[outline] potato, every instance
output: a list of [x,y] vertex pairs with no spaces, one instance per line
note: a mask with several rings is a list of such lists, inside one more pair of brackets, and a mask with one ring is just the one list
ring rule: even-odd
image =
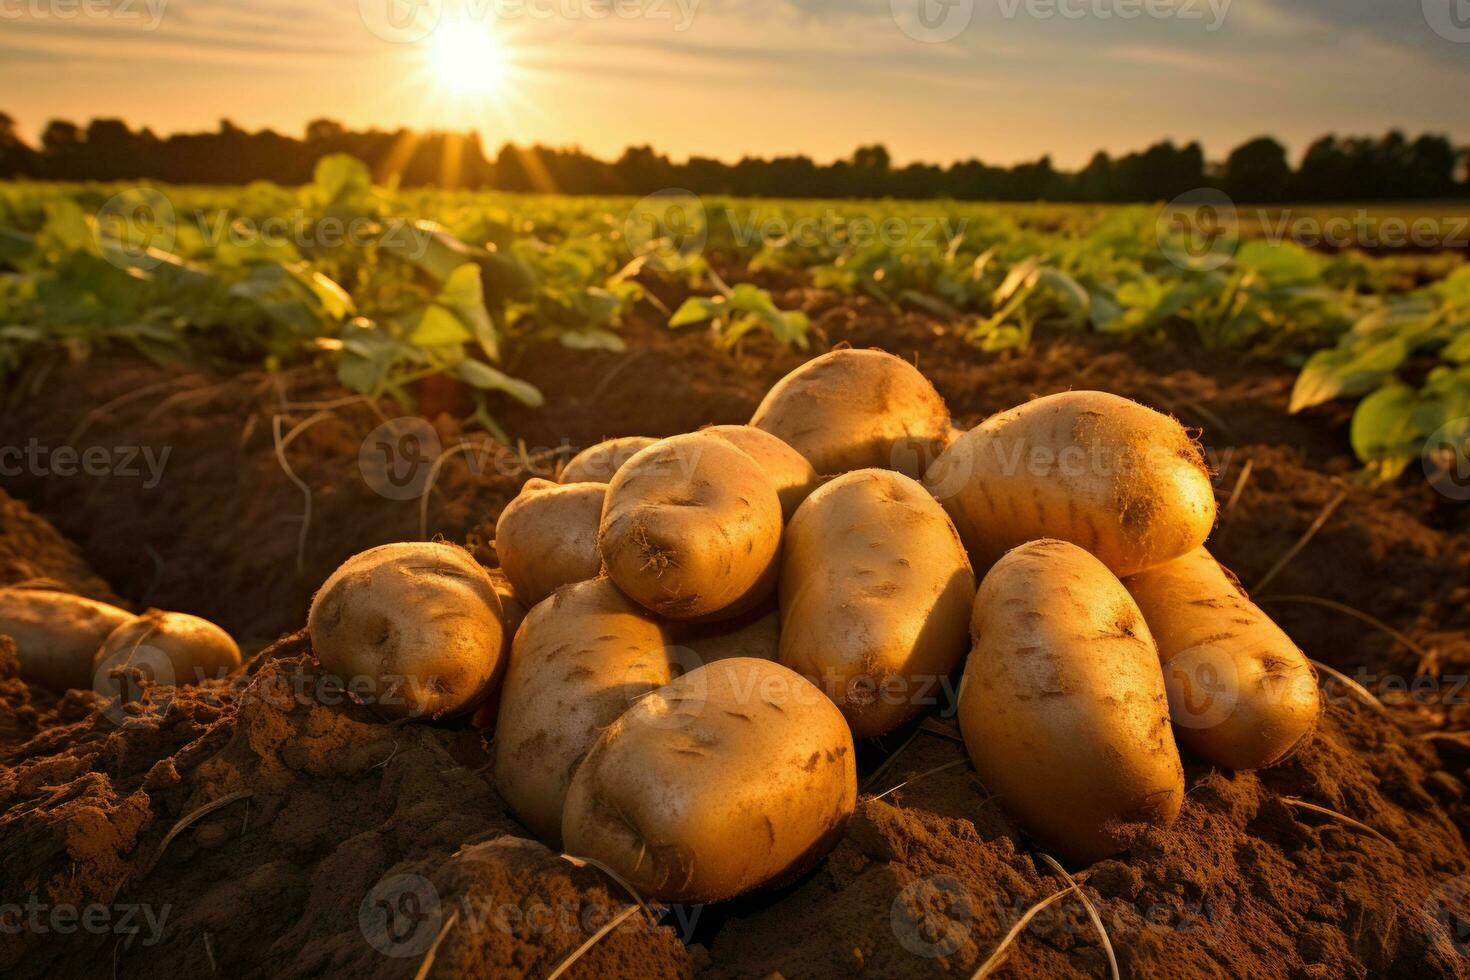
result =
[[577,483],[609,483],[620,468],[640,450],[658,441],[653,437],[629,436],[604,441],[581,451],[571,459],[561,473],[559,482],[566,484]]
[[857,737],[873,737],[895,728],[937,700],[944,679],[960,665],[968,647],[967,625],[977,586],[963,544],[943,508],[915,480],[888,470],[868,469],[844,474],[813,493],[788,525],[779,584],[781,615],[780,662],[813,680],[835,700]]
[[608,488],[599,541],[609,577],[642,606],[670,619],[685,620],[714,616],[731,617],[755,607],[774,591],[783,522],[779,496],[759,464],[743,451],[716,435],[697,433],[673,437],[642,450],[619,471]]
[[664,902],[699,903],[720,901],[790,880],[815,864],[836,844],[854,808],[857,788],[852,738],[838,710],[811,683],[776,663],[744,658],[721,661],[686,674],[637,703],[602,733],[573,778],[561,822],[567,852],[603,862],[628,880],[643,897]]
[[1249,599],[1237,581],[1202,547],[1183,557],[1131,577],[1124,583],[1140,608],[1157,643],[1177,737],[1188,750],[1206,760],[1233,770],[1255,770],[1280,763],[1309,738],[1320,714],[1320,699],[1315,672],[1305,656],[1279,627]]
[[154,609],[123,624],[110,634],[94,655],[93,677],[105,670],[134,665],[149,668],[153,682],[178,686],[196,685],[206,681],[223,678],[240,667],[242,662],[241,651],[233,638],[216,624],[197,616]]
[[797,508],[821,482],[816,472],[804,456],[776,436],[749,425],[724,425],[705,428],[700,431],[719,436],[751,456],[762,468],[776,490],[782,506],[783,518],[788,521]]
[[379,546],[350,558],[327,579],[312,602],[307,625],[316,657],[326,670],[340,677],[358,697],[390,717],[442,717],[472,710],[492,692],[503,667],[503,609],[489,574],[464,549],[440,543],[410,542]]
[[605,578],[566,586],[532,609],[515,638],[501,700],[494,745],[496,789],[535,836],[554,846],[560,841],[563,802],[576,767],[603,728],[611,724],[639,698],[671,681],[675,672],[663,633],[656,620]]
[[925,475],[924,483],[949,512],[965,541],[976,570],[987,569],[1012,547],[1046,537],[1076,543],[1102,560],[1115,574],[1123,577],[1176,558],[1203,544],[1213,525],[1217,511],[1210,475],[1200,448],[1177,421],[1129,400],[1102,392],[1078,391],[1044,397],[986,420],[947,449]]
[[598,577],[602,563],[598,548],[598,533],[607,486],[593,483],[552,484],[535,479],[505,507],[496,525],[495,546],[502,568],[512,584],[517,597],[527,608],[536,605],[561,586]]
[[767,610],[764,606],[740,618],[705,624],[670,624],[666,629],[672,643],[682,648],[679,659],[686,670],[721,660],[743,657],[775,661],[779,654],[779,612],[774,607]]
[[62,592],[0,587],[0,635],[8,635],[15,641],[22,679],[58,692],[70,689],[90,690],[93,686],[93,662],[99,647],[115,629],[137,617],[128,611],[94,600]]
[[883,351],[843,349],[830,352],[803,364],[772,387],[749,423],[782,439],[807,458],[819,475],[828,476],[868,467],[894,469],[916,478],[924,473],[920,462],[935,458],[943,448],[951,428],[949,411],[929,381],[910,363]]
[[1069,543],[1044,539],[1016,548],[993,567],[980,586],[971,626],[975,646],[967,662],[959,697],[959,723],[968,752],[983,782],[1042,844],[1084,865],[1126,848],[1132,825],[1170,826],[1178,815],[1184,792],[1182,765],[1174,739],[1157,651],[1143,616],[1125,588],[1097,558]]

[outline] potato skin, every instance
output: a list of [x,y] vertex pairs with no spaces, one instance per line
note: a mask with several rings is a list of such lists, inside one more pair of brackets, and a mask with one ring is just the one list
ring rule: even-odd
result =
[[604,731],[574,776],[563,813],[563,835],[568,852],[604,862],[626,878],[644,897],[666,902],[717,902],[790,879],[815,864],[835,845],[855,805],[857,787],[852,738],[839,712],[819,690],[795,673],[768,661],[738,658],[708,665],[681,677],[643,699]]
[[968,752],[983,782],[1037,839],[1075,861],[1088,864],[1122,850],[1127,844],[1127,824],[1172,825],[1181,807],[1184,789],[1182,765],[1170,724],[1167,698],[1152,637],[1141,613],[1125,588],[1098,559],[1069,543],[1046,539],[1021,546],[1005,556],[985,577],[976,599],[971,629],[975,644],[966,667],[959,697],[959,722]]
[[776,490],[780,500],[784,519],[788,521],[800,505],[821,483],[821,479],[806,458],[782,440],[763,430],[750,425],[724,425],[705,428],[699,431],[723,438],[752,457],[763,469]]
[[11,636],[16,645],[22,679],[58,692],[70,689],[91,690],[93,686],[93,662],[99,648],[113,631],[136,618],[133,613],[98,601],[63,592],[0,587],[0,634]]
[[611,724],[639,698],[671,681],[675,673],[662,629],[655,619],[605,578],[566,586],[532,609],[515,638],[501,698],[494,745],[495,780],[499,792],[534,836],[555,847],[560,841],[563,803],[575,769],[602,729]]
[[890,470],[866,469],[842,475],[813,493],[788,525],[779,588],[781,613],[780,662],[812,680],[835,700],[857,737],[872,737],[891,730],[918,713],[939,694],[941,681],[959,667],[968,647],[967,628],[977,585],[960,538],[943,509],[916,481]]
[[1124,583],[1138,604],[1157,643],[1177,737],[1187,750],[1206,760],[1233,770],[1259,770],[1282,762],[1312,735],[1320,713],[1320,697],[1314,668],[1295,644],[1246,594],[1237,581],[1202,547],[1183,557],[1126,579]]
[[169,664],[167,674],[153,678],[158,682],[181,686],[188,686],[223,677],[238,669],[242,662],[241,651],[232,637],[217,625],[197,616],[154,609],[118,627],[101,645],[94,658],[93,672],[136,663],[157,670],[165,658]]
[[1103,392],[1079,391],[1047,396],[990,418],[958,440],[931,466],[923,482],[954,518],[977,570],[985,570],[1008,550],[1028,541],[1046,538],[1065,540],[1091,551],[1118,576],[1126,576],[1176,558],[1203,544],[1215,522],[1216,504],[1208,469],[1200,448],[1177,421],[1129,400]]
[[575,483],[560,485],[534,481],[504,508],[496,526],[495,545],[502,567],[521,602],[527,607],[536,605],[561,586],[598,577],[602,562],[598,547],[598,532],[607,488],[605,484]]
[[317,661],[347,682],[366,677],[374,682],[374,709],[391,717],[442,717],[469,711],[490,694],[503,671],[503,609],[489,574],[464,549],[441,543],[411,542],[379,546],[350,558],[327,579],[314,597],[307,624]]
[[696,433],[673,437],[642,450],[619,471],[608,488],[599,539],[608,576],[630,597],[661,616],[676,620],[736,616],[754,607],[774,591],[783,523],[779,496],[757,461],[716,434]]
[[826,353],[802,365],[771,388],[749,423],[782,439],[807,458],[819,475],[829,476],[864,468],[892,468],[917,479],[923,472],[923,465],[940,453],[948,439],[951,426],[949,413],[939,393],[913,365],[884,351],[845,349]]
[[566,484],[577,483],[609,483],[620,468],[639,451],[658,441],[654,437],[630,436],[607,440],[582,450],[570,460],[560,475],[559,482]]

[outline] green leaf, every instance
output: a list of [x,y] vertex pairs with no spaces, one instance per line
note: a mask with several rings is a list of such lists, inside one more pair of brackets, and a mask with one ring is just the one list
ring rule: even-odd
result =
[[1408,357],[1409,348],[1401,339],[1395,338],[1358,349],[1350,347],[1319,351],[1309,359],[1295,382],[1288,411],[1293,414],[1337,398],[1364,394],[1380,386]]
[[371,173],[366,164],[354,157],[344,154],[331,154],[319,159],[314,171],[314,183],[328,201],[339,200],[370,192],[372,184]]
[[569,349],[580,350],[601,350],[619,352],[626,350],[626,343],[621,337],[610,331],[598,328],[589,328],[582,330],[563,334],[558,338],[561,345]]
[[471,262],[461,265],[450,274],[435,302],[451,310],[460,321],[469,328],[486,356],[493,361],[498,361],[500,356],[498,335],[495,326],[485,305],[483,289],[479,266]]
[[453,311],[437,303],[431,303],[424,308],[408,337],[410,343],[423,347],[442,347],[462,344],[474,339],[474,334]]
[[522,380],[516,379],[489,365],[475,359],[467,359],[460,362],[449,371],[452,375],[469,384],[482,390],[491,390],[503,392],[530,407],[540,407],[544,402],[544,397],[535,386]]
[[1462,364],[1470,363],[1470,323],[1466,323],[1460,327],[1458,332],[1442,352],[1442,357],[1450,362]]
[[701,297],[689,297],[675,312],[668,322],[668,327],[675,328],[704,322],[719,316],[728,310],[728,305],[723,298],[709,299]]

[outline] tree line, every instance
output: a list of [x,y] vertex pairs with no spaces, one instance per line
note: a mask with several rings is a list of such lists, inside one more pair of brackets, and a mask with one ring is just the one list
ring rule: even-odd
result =
[[601,160],[577,148],[505,145],[491,158],[476,133],[352,130],[330,119],[313,120],[300,138],[268,130],[250,132],[226,120],[217,131],[159,136],[116,119],[94,119],[84,127],[62,119],[50,122],[35,147],[20,138],[12,118],[0,111],[0,178],[118,181],[149,179],[184,184],[241,184],[260,179],[291,186],[310,181],[315,163],[327,154],[346,153],[364,161],[384,184],[606,195],[640,195],[675,187],[699,193],[749,196],[1111,202],[1164,201],[1196,188],[1215,187],[1244,202],[1380,199],[1425,199],[1470,196],[1470,149],[1458,147],[1445,135],[1425,134],[1412,140],[1397,130],[1378,138],[1325,136],[1312,143],[1294,167],[1281,143],[1268,137],[1254,139],[1233,150],[1223,162],[1209,162],[1197,141],[1180,147],[1169,141],[1118,158],[1099,151],[1080,172],[1059,171],[1048,157],[1007,167],[970,159],[944,166],[919,162],[897,167],[883,145],[860,146],[850,158],[823,165],[806,156],[746,157],[734,163],[698,156],[678,163],[646,146],[628,148],[616,161]]

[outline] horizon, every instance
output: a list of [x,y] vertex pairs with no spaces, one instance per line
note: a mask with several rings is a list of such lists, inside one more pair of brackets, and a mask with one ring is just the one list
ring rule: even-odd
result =
[[[216,131],[220,121],[297,136],[311,119],[330,118],[352,129],[475,131],[488,151],[508,143],[577,149],[614,160],[629,146],[648,145],[671,159],[805,156],[821,163],[848,158],[859,145],[884,144],[897,165],[977,160],[1007,166],[1048,156],[1059,170],[1078,171],[1100,150],[1116,157],[1165,141],[1200,144],[1212,163],[1257,135],[1276,138],[1295,161],[1319,135],[1378,136],[1390,130],[1442,133],[1459,145],[1470,139],[1457,95],[1470,80],[1470,27],[1452,19],[1451,0],[1391,4],[1369,0],[880,0],[751,0],[334,0],[306,10],[267,0],[0,0],[0,76],[19,134],[34,145],[48,121],[116,118],[159,134]],[[55,71],[45,87],[34,83],[42,68]]]

